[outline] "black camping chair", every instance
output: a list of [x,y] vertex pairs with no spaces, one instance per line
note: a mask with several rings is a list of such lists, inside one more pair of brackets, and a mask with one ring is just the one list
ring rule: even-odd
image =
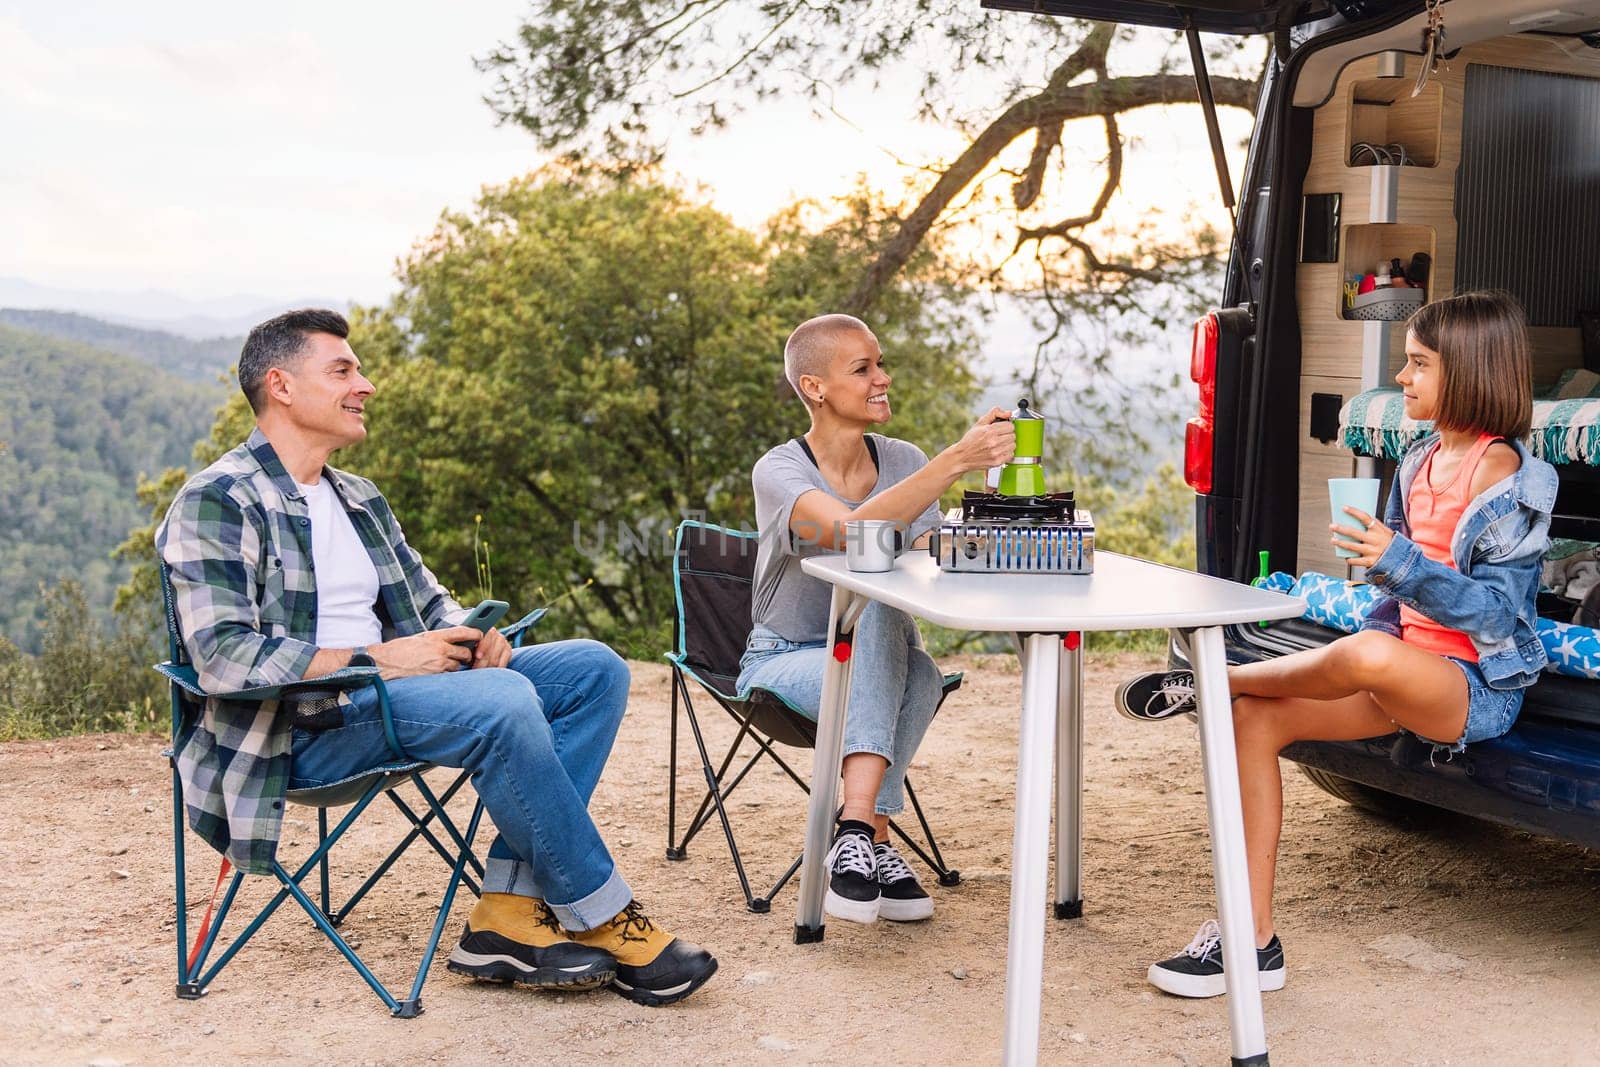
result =
[[[674,650],[665,656],[673,668],[667,844],[668,860],[685,860],[689,843],[715,815],[721,824],[749,911],[766,914],[774,898],[801,867],[802,852],[763,897],[753,895],[726,807],[727,799],[763,757],[768,757],[808,795],[809,786],[773,746],[815,747],[815,723],[776,694],[759,688],[740,693],[735,685],[751,624],[751,604],[758,535],[688,520],[678,526],[673,571],[677,615],[674,626]],[[708,788],[680,841],[676,836],[677,754],[680,705],[688,719]],[[714,767],[687,684],[691,679],[740,725],[734,741]],[[905,791],[926,843],[926,849],[891,821],[890,830],[934,872],[941,886],[959,885],[960,873],[946,865],[908,775]],[[729,773],[747,737],[757,748],[735,772]],[[962,685],[962,674],[945,674],[942,700]]]

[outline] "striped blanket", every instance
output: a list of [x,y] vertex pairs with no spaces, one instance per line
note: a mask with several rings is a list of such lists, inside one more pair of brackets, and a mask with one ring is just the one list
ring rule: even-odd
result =
[[[1534,455],[1553,464],[1576,464],[1600,466],[1600,386],[1593,387],[1587,394],[1561,399],[1561,394],[1572,392],[1576,372],[1568,371],[1548,397],[1535,399],[1529,446]],[[1388,387],[1363,392],[1346,403],[1340,412],[1341,444],[1357,454],[1399,460],[1413,443],[1432,432],[1434,424],[1405,418],[1401,389]]]

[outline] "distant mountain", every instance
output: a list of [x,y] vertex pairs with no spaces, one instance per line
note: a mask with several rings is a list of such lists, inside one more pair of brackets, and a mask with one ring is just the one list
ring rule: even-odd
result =
[[42,613],[38,592],[67,576],[80,582],[96,612],[108,613],[116,586],[126,578],[126,566],[110,560],[109,553],[144,516],[134,495],[140,474],[155,476],[168,467],[189,464],[194,443],[208,432],[221,397],[218,387],[187,381],[144,363],[68,340],[0,325],[0,483],[0,633],[30,652],[39,648]]
[[119,354],[159,368],[185,380],[210,385],[215,384],[234,365],[243,342],[243,337],[219,337],[197,340],[164,331],[133,328],[70,312],[8,308],[0,308],[0,322],[33,333],[85,344],[103,351]]
[[279,299],[252,294],[206,299],[194,299],[159,290],[128,291],[80,290],[41,285],[14,277],[0,277],[0,307],[70,311],[140,328],[163,330],[196,339],[245,334],[253,325],[280,312],[297,307],[328,307],[347,312],[351,301],[319,297]]

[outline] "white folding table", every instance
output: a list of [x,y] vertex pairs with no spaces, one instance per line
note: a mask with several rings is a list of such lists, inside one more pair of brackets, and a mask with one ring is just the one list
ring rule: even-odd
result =
[[[1157,628],[1173,630],[1194,668],[1214,875],[1225,960],[1255,960],[1254,932],[1222,626],[1299,616],[1305,600],[1100,550],[1093,575],[946,573],[925,553],[904,555],[889,573],[851,572],[840,555],[805,559],[804,572],[831,584],[830,657],[822,688],[795,936],[797,943],[820,942],[824,932],[825,861],[835,816],[851,668],[850,642],[862,609],[874,600],[950,628],[1014,633],[1018,638],[1023,678],[1009,921],[1003,1062],[1011,1066],[1037,1061],[1050,818],[1051,756],[1056,753],[1056,917],[1081,915],[1082,632]],[[1269,1062],[1256,968],[1228,966],[1226,982],[1234,1065]]]

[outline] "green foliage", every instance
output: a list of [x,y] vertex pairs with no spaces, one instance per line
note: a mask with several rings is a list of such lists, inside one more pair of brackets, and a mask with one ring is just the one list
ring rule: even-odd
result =
[[[470,213],[447,213],[401,267],[401,290],[388,307],[354,312],[351,342],[379,390],[368,407],[369,438],[334,461],[378,482],[428,566],[466,601],[488,594],[486,551],[492,551],[493,590],[522,610],[552,604],[543,633],[590,634],[642,659],[657,657],[671,641],[671,530],[694,512],[731,524],[754,524],[749,471],[764,450],[807,428],[804,410],[781,379],[781,344],[799,320],[832,309],[846,281],[844,265],[857,261],[885,224],[869,199],[859,195],[831,218],[813,205],[796,206],[755,235],[703,204],[651,178],[551,170],[487,190]],[[886,294],[873,321],[896,379],[897,417],[888,430],[936,450],[964,430],[975,386],[968,365],[975,346],[959,294],[939,284],[939,263],[929,251]],[[249,410],[237,396],[224,407],[196,458],[207,460],[248,433]],[[147,527],[131,534],[122,552],[146,563],[134,599],[150,600],[154,560]],[[182,477],[173,473],[140,489],[154,516],[163,513]]]
[[0,637],[0,741],[99,731],[146,731],[158,729],[167,721],[162,678],[148,667],[162,658],[160,641],[147,626],[125,623],[111,627],[97,620],[79,583],[66,578],[39,596],[45,615],[40,653],[32,656]]
[[219,337],[197,340],[162,331],[122,326],[84,315],[60,311],[0,308],[0,322],[28,332],[83,344],[154,366],[186,381],[215,386],[218,400],[224,390],[220,381],[237,359],[243,340],[238,337]]
[[184,461],[195,439],[204,431],[216,391],[177,379],[153,368],[71,342],[0,326],[0,388],[7,400],[0,408],[0,438],[7,446],[0,454],[0,633],[24,651],[41,649],[46,609],[38,594],[39,586],[69,575],[81,588],[94,618],[107,621],[114,590],[127,569],[108,554],[143,512],[133,489],[141,475]]
[[[826,108],[835,87],[900,77],[917,89],[921,115],[943,123],[972,109],[972,93],[961,101],[961,89],[986,80],[980,107],[1002,107],[1029,85],[1039,85],[1055,61],[1081,38],[1083,24],[1063,19],[996,14],[949,0],[845,0],[823,4],[764,3],[733,11],[721,4],[684,3],[680,0],[542,0],[529,11],[514,40],[503,42],[476,61],[492,80],[486,100],[502,122],[516,123],[534,136],[542,148],[602,152],[616,158],[654,158],[669,130],[709,131],[779,95],[800,94]],[[1008,87],[1002,99],[994,99],[995,84]]]

